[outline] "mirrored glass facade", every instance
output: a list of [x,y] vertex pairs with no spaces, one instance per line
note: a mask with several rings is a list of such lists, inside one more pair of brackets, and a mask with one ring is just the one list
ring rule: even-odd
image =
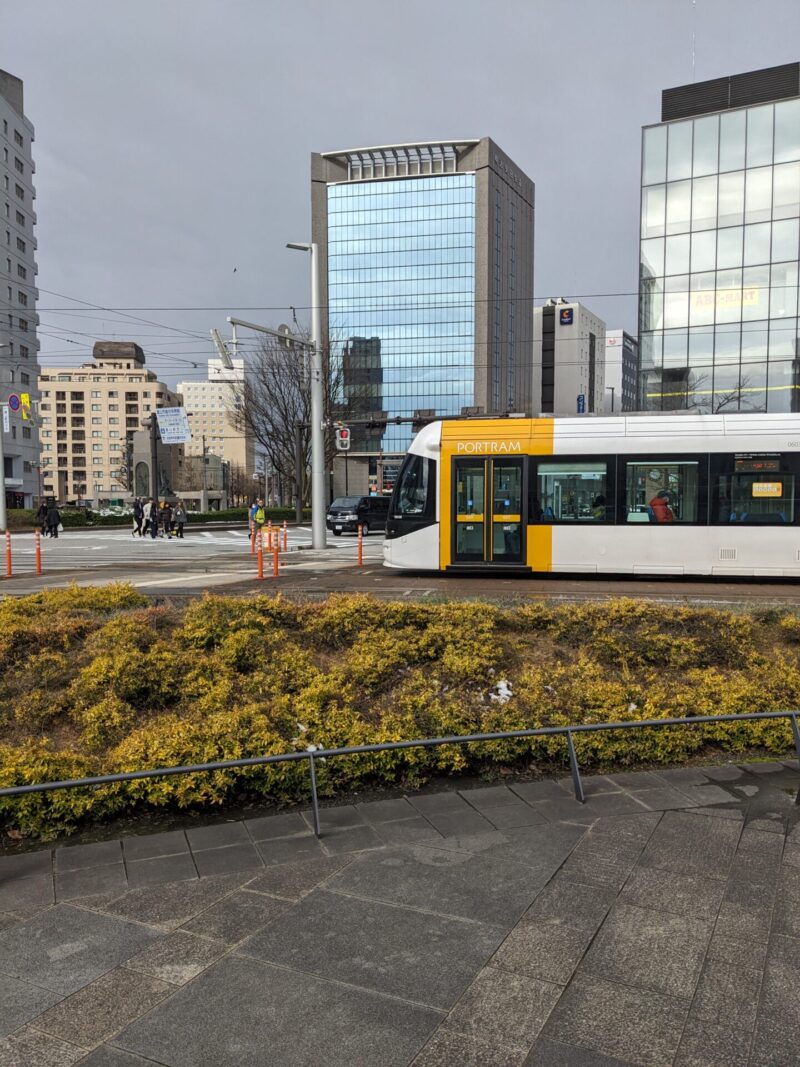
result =
[[[344,418],[382,411],[384,418],[412,417],[418,409],[433,409],[439,414],[459,414],[462,407],[474,404],[475,298],[475,175],[466,173],[336,184],[327,187],[328,249],[328,329],[333,359],[345,366],[340,397]],[[412,436],[411,425],[387,426],[381,442],[384,451],[404,451]],[[350,352],[369,349],[373,364],[358,376],[347,371]],[[361,436],[354,426],[354,440]]]
[[800,97],[652,125],[643,130],[640,254],[640,386],[642,407],[652,410],[692,408],[713,412],[758,411],[800,411],[800,343],[798,339],[798,271],[800,264]]

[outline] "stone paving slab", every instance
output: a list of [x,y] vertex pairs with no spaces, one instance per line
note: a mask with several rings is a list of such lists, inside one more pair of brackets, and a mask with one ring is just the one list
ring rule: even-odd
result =
[[307,813],[292,812],[0,858],[0,1067],[245,1067],[266,1064],[384,1067],[797,1067],[800,1030],[800,809],[794,802],[800,780],[791,760],[764,764],[634,772],[586,779],[587,802],[577,804],[568,779],[466,789],[323,809],[321,841],[312,834]]
[[270,1062],[283,1067],[306,1067],[310,1064],[344,1067],[360,1064],[387,1067],[406,1067],[444,1017],[436,1010],[329,981],[248,958],[226,957],[116,1037],[115,1045],[172,1067],[189,1064],[240,1067],[261,1067]]

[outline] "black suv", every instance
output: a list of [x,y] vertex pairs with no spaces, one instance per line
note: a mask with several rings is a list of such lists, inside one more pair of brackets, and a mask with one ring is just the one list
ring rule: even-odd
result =
[[389,509],[390,498],[377,496],[348,496],[334,499],[328,510],[326,522],[327,527],[336,537],[345,532],[356,532],[360,524],[365,537],[372,529],[385,530]]

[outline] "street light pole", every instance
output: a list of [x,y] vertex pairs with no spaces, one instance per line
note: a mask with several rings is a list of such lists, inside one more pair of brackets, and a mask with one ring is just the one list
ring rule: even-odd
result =
[[311,402],[311,462],[312,548],[325,549],[327,541],[326,518],[326,495],[324,395],[319,264],[319,248],[317,242],[307,243],[288,243],[287,248],[310,252],[311,262],[311,380],[310,384]]
[[611,391],[611,412],[613,415],[614,411],[615,387],[611,386],[612,387],[606,387],[606,391]]

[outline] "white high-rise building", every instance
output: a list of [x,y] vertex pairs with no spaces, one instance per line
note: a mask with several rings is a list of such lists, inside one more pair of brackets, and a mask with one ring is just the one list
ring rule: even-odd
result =
[[624,330],[619,329],[606,332],[605,367],[605,414],[613,414],[637,410],[638,341]]
[[37,399],[38,355],[36,300],[36,248],[33,174],[35,169],[32,156],[34,129],[23,110],[23,82],[18,78],[0,69],[0,179],[2,183],[2,214],[0,230],[0,275],[0,401],[6,402],[9,396],[29,397],[29,405],[22,403],[16,414],[10,413],[9,432],[3,435],[6,499],[8,508],[30,507],[40,492],[38,431],[34,417],[23,418],[23,413],[35,415]]
[[252,480],[255,469],[255,442],[252,436],[236,426],[237,398],[242,398],[245,380],[245,365],[243,359],[232,359],[233,369],[226,369],[219,359],[208,359],[208,380],[199,381],[189,380],[178,383],[177,390],[182,396],[189,420],[192,439],[185,447],[186,456],[212,454],[230,464],[232,481]]
[[548,300],[544,307],[533,309],[533,413],[565,415],[584,414],[602,414],[604,410],[605,383],[606,323],[578,302],[562,300]]

